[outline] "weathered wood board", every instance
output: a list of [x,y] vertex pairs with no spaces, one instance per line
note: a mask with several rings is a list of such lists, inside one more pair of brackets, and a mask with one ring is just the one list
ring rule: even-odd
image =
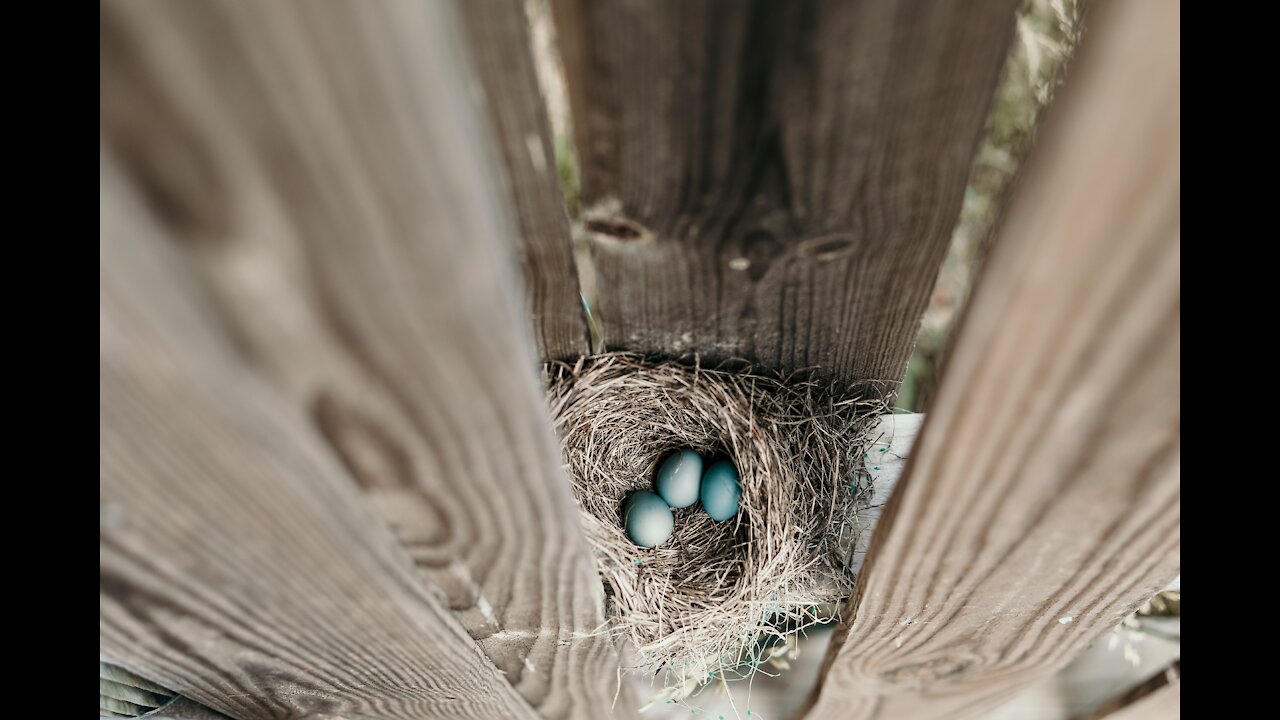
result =
[[808,718],[974,718],[1039,676],[1054,671],[1178,575],[1180,546],[1179,11],[1173,0],[1122,0],[1097,6],[1077,62],[1048,117],[974,295],[935,403],[880,525]]
[[902,379],[919,324],[961,207],[962,196],[1013,31],[1018,0],[830,2],[638,2],[564,0],[553,3],[571,99],[581,169],[585,224],[599,276],[599,309],[607,348],[675,355],[697,351],[708,362],[739,358],[781,372],[808,370],[841,384],[869,384],[891,394]]
[[[599,630],[601,589],[575,517],[538,381],[538,355],[520,280],[518,229],[497,143],[483,114],[481,83],[466,49],[466,27],[454,2],[112,2],[102,8],[103,272],[103,307],[103,496],[140,526],[125,541],[104,534],[104,652],[185,695],[242,719],[326,707],[361,712],[490,716],[625,717],[632,702],[616,696],[617,652]],[[143,561],[165,565],[172,587],[147,579],[148,595],[195,613],[193,590],[228,614],[270,598],[273,628],[254,625],[284,664],[260,676],[236,643],[207,645],[206,625],[164,613],[165,646],[154,627],[130,626]],[[214,540],[227,544],[216,573],[202,559]],[[141,522],[167,507],[175,519],[154,529]],[[145,327],[145,343],[123,333]],[[134,649],[135,635],[157,645]],[[407,557],[418,575],[402,572]]]
[[571,360],[590,352],[588,331],[571,242],[569,224],[560,187],[550,126],[535,70],[524,0],[467,0],[460,4],[469,34],[469,44],[484,91],[486,109],[494,127],[510,186],[510,204],[519,226],[521,266],[541,358],[548,360]]
[[182,271],[163,228],[156,226],[111,157],[104,154],[101,197],[100,434],[100,644],[104,657],[148,679],[239,720],[326,711],[353,717],[537,717],[467,635],[443,603],[422,588],[409,557],[315,433],[306,416],[286,395],[248,374],[221,334],[214,311],[190,291],[193,278]]

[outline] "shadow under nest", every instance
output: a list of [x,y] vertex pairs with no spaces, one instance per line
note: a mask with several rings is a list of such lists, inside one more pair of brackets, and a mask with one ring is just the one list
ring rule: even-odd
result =
[[[853,574],[846,561],[856,535],[855,514],[870,482],[859,461],[886,406],[880,392],[834,393],[825,385],[796,376],[779,377],[747,369],[724,370],[701,367],[696,359],[658,360],[627,353],[609,353],[546,366],[548,397],[583,526],[604,584],[608,631],[629,639],[638,656],[634,668],[654,673],[665,667],[678,683],[755,670],[751,650],[765,640],[833,619],[830,608],[852,592]],[[656,466],[668,453],[686,446],[707,457],[729,457],[740,471],[742,495],[737,516],[717,523],[697,506],[673,510],[676,528],[668,541],[654,548],[640,548],[626,536],[621,519],[621,504],[634,491],[652,488]]]

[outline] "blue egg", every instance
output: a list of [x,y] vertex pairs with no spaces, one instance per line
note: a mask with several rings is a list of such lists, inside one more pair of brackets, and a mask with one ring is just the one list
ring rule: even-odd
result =
[[640,491],[633,494],[625,503],[623,513],[623,523],[628,537],[639,546],[649,548],[656,546],[666,541],[672,534],[674,527],[674,519],[671,509],[661,497],[649,491]]
[[692,449],[683,449],[669,456],[661,465],[657,473],[655,485],[657,492],[668,505],[674,508],[684,508],[693,505],[698,499],[703,465],[701,457]]
[[719,460],[711,465],[706,471],[701,481],[700,494],[702,505],[712,520],[721,521],[729,519],[737,513],[742,492],[739,475],[733,464],[727,460]]

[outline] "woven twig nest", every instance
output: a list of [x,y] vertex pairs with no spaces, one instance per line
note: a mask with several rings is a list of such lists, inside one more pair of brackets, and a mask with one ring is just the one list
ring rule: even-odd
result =
[[[866,485],[859,460],[884,406],[880,400],[834,395],[815,383],[742,371],[730,372],[699,367],[696,362],[650,361],[636,355],[613,353],[548,366],[549,399],[584,527],[604,582],[610,629],[630,639],[644,669],[654,671],[665,666],[681,683],[751,664],[748,650],[770,635],[778,636],[830,618],[831,607],[850,592],[853,578],[845,559],[853,539],[856,504]],[[708,457],[729,457],[739,470],[743,492],[737,516],[718,524],[697,506],[674,510],[676,529],[669,540],[653,549],[640,548],[627,538],[620,518],[623,501],[634,491],[652,488],[656,466],[670,451],[687,446]]]

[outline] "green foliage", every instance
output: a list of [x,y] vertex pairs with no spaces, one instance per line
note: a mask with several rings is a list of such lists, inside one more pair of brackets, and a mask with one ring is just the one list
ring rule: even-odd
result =
[[571,219],[576,219],[581,209],[581,193],[576,154],[573,143],[567,132],[558,136],[555,141],[555,156],[558,176],[564,199],[567,212]]

